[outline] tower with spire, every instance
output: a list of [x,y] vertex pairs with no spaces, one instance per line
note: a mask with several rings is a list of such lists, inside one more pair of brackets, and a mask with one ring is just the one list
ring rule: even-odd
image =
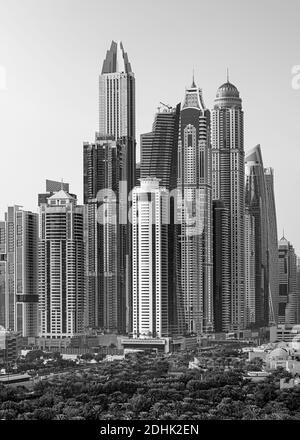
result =
[[233,330],[243,328],[244,322],[245,293],[244,264],[244,243],[245,239],[244,222],[245,205],[244,196],[244,117],[242,107],[242,101],[238,90],[229,80],[229,73],[227,69],[227,81],[219,87],[217,91],[213,109],[211,113],[212,123],[212,179],[213,199],[223,201],[228,211],[228,256],[230,275],[230,301],[226,302],[228,310],[224,310],[224,316],[230,316],[228,328]]
[[212,271],[212,204],[211,181],[211,156],[210,133],[210,112],[205,107],[201,89],[197,87],[193,76],[191,87],[186,89],[181,109],[180,118],[178,144],[178,165],[177,180],[178,202],[178,256],[177,285],[177,300],[179,317],[178,321],[181,332],[199,334],[213,329]]
[[[135,185],[136,150],[135,129],[135,79],[128,56],[124,49],[122,42],[112,41],[110,48],[106,54],[99,77],[99,127],[94,144],[84,143],[84,202],[87,206],[87,235],[88,247],[91,251],[87,256],[88,275],[87,280],[87,296],[91,304],[89,322],[91,326],[101,327],[106,331],[113,332],[126,333],[130,331],[131,277],[131,226],[127,219],[129,209],[128,195]],[[107,207],[108,211],[112,212],[116,205],[117,217],[114,224],[101,225],[97,224],[97,210],[103,208],[104,198],[98,197],[99,191],[109,191],[115,193],[114,206]],[[119,214],[123,217],[121,222]]]
[[269,220],[268,203],[265,178],[262,155],[260,145],[257,145],[246,154],[245,163],[245,205],[250,214],[254,216],[255,220],[255,322],[257,326],[265,326],[269,325],[269,304],[272,299],[269,295],[269,261],[270,257],[269,252]]

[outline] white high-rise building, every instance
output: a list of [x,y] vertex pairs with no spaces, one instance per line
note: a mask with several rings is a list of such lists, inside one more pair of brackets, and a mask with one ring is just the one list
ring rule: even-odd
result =
[[40,336],[50,338],[60,338],[71,337],[84,331],[84,297],[85,293],[84,278],[84,250],[83,227],[83,206],[76,206],[76,199],[64,190],[60,190],[48,198],[47,203],[41,204],[40,211],[39,269],[39,292]]
[[116,140],[126,137],[135,140],[135,80],[127,54],[124,50],[122,43],[113,41],[110,48],[107,52],[103,65],[101,74],[99,77],[99,135],[109,135],[114,136]]
[[168,336],[168,231],[167,226],[168,208],[168,191],[163,187],[159,187],[159,180],[154,178],[139,179],[141,183],[139,187],[135,187],[132,193],[132,244],[133,268],[132,272],[133,286],[132,296],[133,306],[133,319],[132,328],[134,337],[161,337]]
[[245,281],[244,276],[245,269],[244,258],[245,254],[244,243],[245,238],[244,223],[245,202],[244,197],[244,120],[241,99],[237,88],[228,81],[220,86],[217,92],[214,107],[211,113],[212,143],[212,179],[213,199],[222,200],[229,212],[228,232],[229,246],[228,259],[230,266],[230,282],[231,300],[229,305],[231,318],[230,323],[233,330],[243,328],[244,322]]

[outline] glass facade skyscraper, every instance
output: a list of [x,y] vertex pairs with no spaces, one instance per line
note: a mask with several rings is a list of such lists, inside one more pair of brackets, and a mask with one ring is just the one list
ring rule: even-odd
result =
[[[131,314],[132,308],[131,303],[132,285],[131,272],[132,268],[131,241],[131,226],[128,220],[129,205],[128,196],[136,182],[135,169],[136,163],[135,116],[135,80],[127,54],[124,50],[122,43],[113,41],[110,48],[107,52],[99,79],[99,132],[96,136],[95,147],[84,145],[84,203],[90,205],[87,209],[88,217],[87,224],[95,226],[89,228],[87,233],[90,251],[94,246],[96,252],[89,251],[87,264],[88,276],[88,300],[91,305],[97,302],[98,318],[93,318],[88,314],[91,326],[99,326],[110,332],[127,333],[131,331],[132,318]],[[114,210],[114,205],[121,216],[117,216],[115,224],[98,227],[94,216],[104,202],[108,211]],[[97,199],[97,192],[106,190],[114,192],[115,198],[109,198],[104,201],[101,197]],[[111,311],[107,314],[104,301],[109,301]],[[93,283],[98,278],[101,282],[94,291]],[[103,165],[99,158],[105,150],[106,154]],[[103,254],[98,254],[98,263],[95,263],[95,252]],[[92,282],[91,274],[96,273],[96,278]]]
[[[159,179],[159,185],[171,192],[177,187],[177,180],[178,140],[178,135],[180,111],[180,103],[174,108],[165,105],[156,113],[151,133],[141,134],[141,153],[140,176],[145,179],[149,177]],[[168,311],[170,333],[178,333],[178,308],[176,292],[177,272],[178,267],[177,242],[177,227],[174,223],[174,197],[170,197],[170,221],[168,227],[168,301],[169,313]]]
[[255,220],[255,322],[257,326],[267,326],[269,323],[269,263],[268,237],[268,208],[267,195],[263,163],[260,145],[258,145],[247,153],[245,161],[246,170],[245,203],[250,214],[254,216]]
[[274,173],[272,168],[265,168],[264,172],[265,178],[267,200],[268,222],[267,220],[268,228],[268,253],[269,275],[269,324],[276,324],[278,321],[278,298],[279,292],[278,269],[278,235],[277,228],[276,207],[275,202],[274,179]]

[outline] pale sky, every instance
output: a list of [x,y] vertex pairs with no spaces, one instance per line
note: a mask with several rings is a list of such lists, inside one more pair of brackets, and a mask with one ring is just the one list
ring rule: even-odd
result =
[[300,64],[300,1],[251,0],[188,0],[182,1],[163,0],[0,0],[0,219],[8,205],[21,204],[26,209],[37,211],[37,194],[45,189],[45,178],[70,182],[70,191],[77,193],[82,203],[82,141],[93,141],[98,119],[98,78],[106,52],[113,40],[122,40],[136,77],[137,107],[137,142],[141,133],[150,131],[159,101],[174,105],[183,99],[185,87],[190,85],[194,66],[196,83],[202,88],[206,107],[212,108],[216,90],[226,79],[226,67],[230,69],[230,81],[238,87],[242,98],[245,115],[245,150],[261,143],[264,166],[272,166],[275,171],[275,190],[279,239],[284,228],[286,237],[300,254],[300,241],[298,195],[300,184],[299,162],[300,156],[300,91],[292,88],[292,67]]

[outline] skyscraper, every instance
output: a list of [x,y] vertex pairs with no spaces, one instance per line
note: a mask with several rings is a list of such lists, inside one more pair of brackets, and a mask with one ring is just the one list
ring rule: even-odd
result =
[[268,208],[266,187],[263,163],[260,145],[258,145],[248,152],[245,159],[246,169],[245,203],[248,209],[249,213],[253,215],[255,219],[255,320],[256,325],[261,326],[269,325],[269,268],[268,245]]
[[4,327],[5,329],[5,304],[6,292],[5,294],[6,288],[6,233],[5,222],[1,220],[0,225],[0,326]]
[[297,314],[298,298],[299,294],[297,290],[297,257],[294,249],[291,243],[283,236],[280,240],[278,244],[279,270],[279,293],[278,316],[278,324],[290,324],[292,325],[297,324]]
[[202,91],[193,82],[191,87],[186,89],[185,95],[181,109],[180,116],[178,147],[178,181],[177,220],[180,224],[178,240],[179,267],[177,284],[178,310],[182,311],[181,322],[181,330],[186,333],[199,333],[213,330],[213,298],[212,291],[213,287],[212,246],[212,215],[211,170],[210,119],[210,112],[205,108],[202,96]]
[[18,332],[24,337],[32,337],[37,336],[38,328],[38,280],[37,276],[38,262],[38,215],[29,211],[25,211],[19,206],[8,207],[8,211],[5,215],[5,222],[1,222],[0,227],[0,288],[1,324],[8,330],[12,330]]
[[152,132],[141,135],[141,178],[152,177],[160,178],[160,185],[170,190],[174,189],[177,184],[177,155],[178,135],[180,108],[180,103],[174,108],[168,106],[161,109],[156,113],[153,125]]
[[246,207],[245,212],[245,307],[244,318],[245,328],[255,324],[256,320],[256,311],[255,280],[256,282],[255,273],[255,229],[255,218],[252,214],[248,207]]
[[229,219],[228,210],[225,206],[224,202],[219,200],[214,200],[213,203],[213,293],[214,315],[214,328],[216,332],[228,332],[230,328],[230,268],[228,258],[228,248],[229,244],[228,239],[228,223]]
[[[180,109],[180,103],[175,108],[162,104],[163,108],[159,107],[158,112],[156,113],[151,133],[141,134],[141,159],[140,170],[141,178],[146,178],[150,177],[159,179],[160,186],[164,187],[171,192],[177,187],[177,180],[178,140],[178,136]],[[170,333],[178,333],[178,307],[176,293],[176,281],[178,265],[177,252],[177,243],[176,239],[177,227],[174,223],[174,197],[170,197],[170,221],[168,227],[168,257],[169,255],[168,272],[169,280],[168,282],[169,296],[168,300],[169,310],[168,314],[169,318]]]
[[220,86],[216,95],[214,107],[211,113],[212,121],[212,177],[213,199],[222,200],[229,212],[228,233],[229,244],[228,249],[228,259],[230,266],[230,321],[232,329],[238,329],[243,327],[245,290],[244,269],[244,214],[245,210],[244,193],[244,118],[241,99],[237,88],[228,81]]
[[169,200],[168,193],[165,188],[159,186],[159,180],[154,178],[141,179],[140,186],[135,187],[132,194],[132,210],[133,270],[133,337],[146,336],[158,337],[169,336],[168,322],[168,227],[166,220],[168,213],[168,204]]
[[296,321],[298,325],[300,322],[300,260],[298,257],[297,260],[296,277],[296,281],[297,299],[297,306]]
[[272,168],[265,168],[264,172],[265,178],[267,201],[268,221],[267,219],[268,231],[268,252],[269,274],[269,320],[270,324],[278,322],[278,301],[279,291],[278,268],[278,236],[277,229],[276,208],[275,204],[274,181],[274,173]]
[[[104,190],[114,190],[117,199],[109,202],[118,206],[117,210],[121,217],[116,218],[116,241],[111,239],[110,235],[106,235],[102,238],[108,247],[104,253],[104,249],[98,249],[99,243],[94,242],[97,252],[103,253],[102,267],[106,269],[106,273],[118,273],[117,285],[116,290],[111,283],[105,284],[109,290],[102,292],[98,290],[88,296],[96,296],[100,308],[104,307],[99,296],[103,298],[114,298],[112,306],[114,310],[108,319],[108,324],[102,322],[107,331],[115,331],[115,316],[117,316],[117,330],[121,333],[129,332],[132,320],[130,315],[131,309],[131,264],[132,260],[131,249],[131,226],[126,219],[129,208],[128,195],[135,185],[136,148],[135,133],[135,79],[126,53],[121,42],[112,42],[111,47],[107,52],[99,79],[99,132],[96,137],[96,143],[102,140],[106,142],[108,138],[116,143],[114,150],[116,154],[111,155],[113,162],[105,167],[105,173],[112,173],[100,175],[103,170],[96,158],[98,152],[89,156],[89,160],[84,159],[84,175],[89,177],[89,185],[94,182],[92,190],[88,189],[86,185],[86,177],[84,183],[85,204],[97,198],[97,191]],[[111,255],[116,252],[116,263],[111,267],[111,257],[109,256],[110,262],[106,261],[107,255]],[[103,234],[111,234],[111,228],[107,227]],[[90,218],[89,223],[96,225],[97,221]],[[117,188],[102,185],[113,185],[117,181]],[[99,316],[104,316],[105,310],[101,311]],[[89,236],[90,250],[92,237]],[[104,202],[99,200],[98,207]],[[108,210],[115,208],[106,206]],[[102,325],[100,319],[97,325]]]
[[118,164],[118,145],[112,136],[101,136],[97,135],[94,143],[84,143],[84,193],[85,215],[86,257],[86,281],[87,319],[86,324],[90,327],[103,329],[113,332],[118,330],[118,319],[120,307],[118,303],[118,287],[120,282],[118,266],[118,237],[117,218],[118,214],[116,196],[118,192],[119,181]]
[[39,252],[39,292],[40,336],[48,338],[60,338],[71,337],[84,331],[84,299],[85,295],[84,276],[84,250],[83,227],[83,206],[77,206],[76,199],[64,190],[60,190],[47,199],[47,204],[40,205],[40,229]]

